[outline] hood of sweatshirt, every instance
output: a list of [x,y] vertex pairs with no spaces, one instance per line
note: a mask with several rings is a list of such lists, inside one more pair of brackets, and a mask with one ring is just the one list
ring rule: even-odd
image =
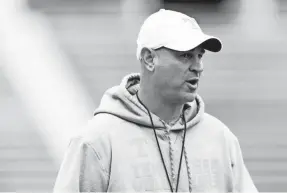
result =
[[[139,102],[136,96],[136,93],[139,89],[140,80],[140,76],[137,72],[124,77],[120,85],[111,88],[107,90],[104,94],[102,98],[99,106],[96,110],[94,114],[95,115],[102,113],[107,113],[118,117],[122,119],[145,127],[152,128],[152,125],[147,111],[143,105]],[[197,95],[194,101],[184,104],[184,112],[186,123],[187,128],[190,128],[196,124],[202,119],[204,112],[204,104],[200,96]],[[157,116],[151,112],[151,116],[153,120],[155,129],[163,129],[166,127],[164,121]],[[182,119],[180,119],[169,129],[174,130],[180,130],[184,129],[184,125]]]

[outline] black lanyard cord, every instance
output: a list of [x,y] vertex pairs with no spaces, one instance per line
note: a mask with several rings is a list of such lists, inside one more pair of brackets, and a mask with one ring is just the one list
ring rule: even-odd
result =
[[181,168],[183,155],[185,142],[186,135],[186,131],[187,129],[185,117],[184,113],[183,111],[182,117],[184,124],[184,134],[182,142],[182,146],[180,159],[178,173],[177,181],[176,192],[178,192],[178,188],[180,177]]
[[[171,181],[170,180],[167,169],[163,156],[159,143],[155,128],[151,114],[149,110],[143,103],[139,98],[138,93],[137,91],[136,94],[138,100],[144,107],[147,111],[152,125],[153,130],[156,140],[159,152],[160,152],[161,159],[165,170],[166,176],[167,177],[171,192],[174,192]],[[184,135],[182,143],[182,147],[180,159],[178,172],[176,188],[176,192],[178,192],[178,188],[180,176],[180,174],[182,162],[183,153],[185,140],[186,132],[186,121],[183,112],[183,119],[185,128],[184,129]]]

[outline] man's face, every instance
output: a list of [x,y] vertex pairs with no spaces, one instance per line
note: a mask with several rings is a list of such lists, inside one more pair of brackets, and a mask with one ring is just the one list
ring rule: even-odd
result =
[[157,60],[155,67],[154,77],[156,86],[159,90],[158,90],[162,97],[172,103],[179,103],[190,102],[194,100],[196,95],[197,90],[200,77],[203,70],[202,58],[205,50],[200,47],[196,47],[196,48],[186,52],[176,51],[169,49],[165,48],[161,48],[156,50]]

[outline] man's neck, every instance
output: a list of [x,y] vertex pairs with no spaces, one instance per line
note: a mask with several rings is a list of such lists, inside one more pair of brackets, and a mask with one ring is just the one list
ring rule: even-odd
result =
[[145,91],[142,89],[140,89],[138,93],[138,95],[140,99],[148,109],[151,112],[156,115],[161,119],[167,123],[173,122],[174,121],[178,119],[181,114],[183,106],[183,104],[175,104],[169,103],[162,99],[162,97],[156,95],[156,93],[153,93]]

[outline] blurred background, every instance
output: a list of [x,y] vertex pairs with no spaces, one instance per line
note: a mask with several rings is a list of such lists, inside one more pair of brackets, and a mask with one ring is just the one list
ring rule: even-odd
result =
[[199,92],[206,104],[206,111],[222,120],[239,138],[246,164],[260,192],[287,192],[287,144],[286,140],[287,110],[287,64],[287,0],[168,0],[164,1],[154,0],[14,0],[0,0],[0,188],[0,192],[25,191],[40,191],[51,192],[62,158],[70,137],[79,131],[93,117],[93,112],[98,105],[105,90],[120,83],[122,77],[131,72],[139,72],[139,65],[136,59],[136,39],[139,28],[146,17],[160,8],[177,10],[196,18],[205,32],[220,37],[223,42],[223,51],[217,54],[207,53],[204,59],[205,69]]

